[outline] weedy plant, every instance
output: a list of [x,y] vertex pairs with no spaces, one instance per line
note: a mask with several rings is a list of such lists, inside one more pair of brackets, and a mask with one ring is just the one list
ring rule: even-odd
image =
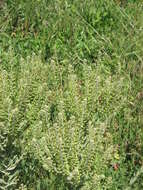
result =
[[111,167],[115,160],[114,155],[118,153],[118,149],[114,147],[112,136],[109,129],[109,125],[111,121],[121,110],[125,108],[129,98],[124,96],[129,90],[128,85],[130,81],[126,78],[121,77],[120,80],[112,79],[109,75],[102,74],[99,67],[93,69],[89,66],[83,65],[83,70],[82,81],[75,72],[71,64],[66,68],[67,75],[63,77],[65,71],[65,67],[58,64],[54,57],[49,64],[41,62],[40,58],[33,56],[33,58],[21,59],[21,62],[18,74],[16,68],[12,67],[10,73],[1,69],[1,100],[3,107],[2,111],[7,119],[1,116],[10,131],[11,141],[15,140],[15,145],[17,149],[21,149],[25,156],[25,160],[28,155],[35,160],[41,165],[44,174],[41,178],[46,177],[45,173],[51,173],[55,176],[61,176],[67,185],[77,189],[101,189],[102,187],[109,188],[112,183],[112,176],[106,176],[106,171]]

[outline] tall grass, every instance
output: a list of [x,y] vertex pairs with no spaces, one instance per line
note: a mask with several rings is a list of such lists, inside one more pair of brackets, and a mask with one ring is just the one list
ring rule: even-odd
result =
[[54,190],[79,189],[83,190],[106,189],[124,189],[128,187],[132,189],[142,189],[142,173],[130,187],[130,181],[142,165],[143,151],[143,137],[142,133],[143,119],[143,59],[142,1],[130,1],[126,3],[106,0],[88,1],[72,1],[68,0],[56,1],[48,1],[44,0],[38,1],[15,1],[6,0],[0,8],[0,189],[29,189]]

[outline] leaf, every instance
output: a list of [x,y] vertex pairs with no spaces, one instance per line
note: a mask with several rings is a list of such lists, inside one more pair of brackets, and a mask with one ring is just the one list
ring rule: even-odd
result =
[[118,153],[115,153],[114,156],[115,159],[119,160],[120,158]]

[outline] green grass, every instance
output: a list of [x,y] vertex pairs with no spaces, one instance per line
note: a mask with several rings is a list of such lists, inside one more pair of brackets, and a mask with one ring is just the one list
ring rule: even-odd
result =
[[[142,181],[143,175],[141,168],[143,164],[143,3],[139,0],[122,1],[96,0],[73,1],[69,0],[54,1],[50,0],[9,0],[0,2],[0,189],[11,190],[36,190],[86,190],[107,189],[111,190],[120,189],[143,189]],[[133,179],[140,170],[139,175],[132,184]]]

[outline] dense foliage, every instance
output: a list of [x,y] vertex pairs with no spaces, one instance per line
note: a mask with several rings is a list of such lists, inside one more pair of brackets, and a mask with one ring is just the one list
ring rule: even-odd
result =
[[0,5],[0,190],[69,190],[136,189],[143,189],[143,74],[143,3],[139,0],[120,1],[104,0],[53,0],[1,0]]

